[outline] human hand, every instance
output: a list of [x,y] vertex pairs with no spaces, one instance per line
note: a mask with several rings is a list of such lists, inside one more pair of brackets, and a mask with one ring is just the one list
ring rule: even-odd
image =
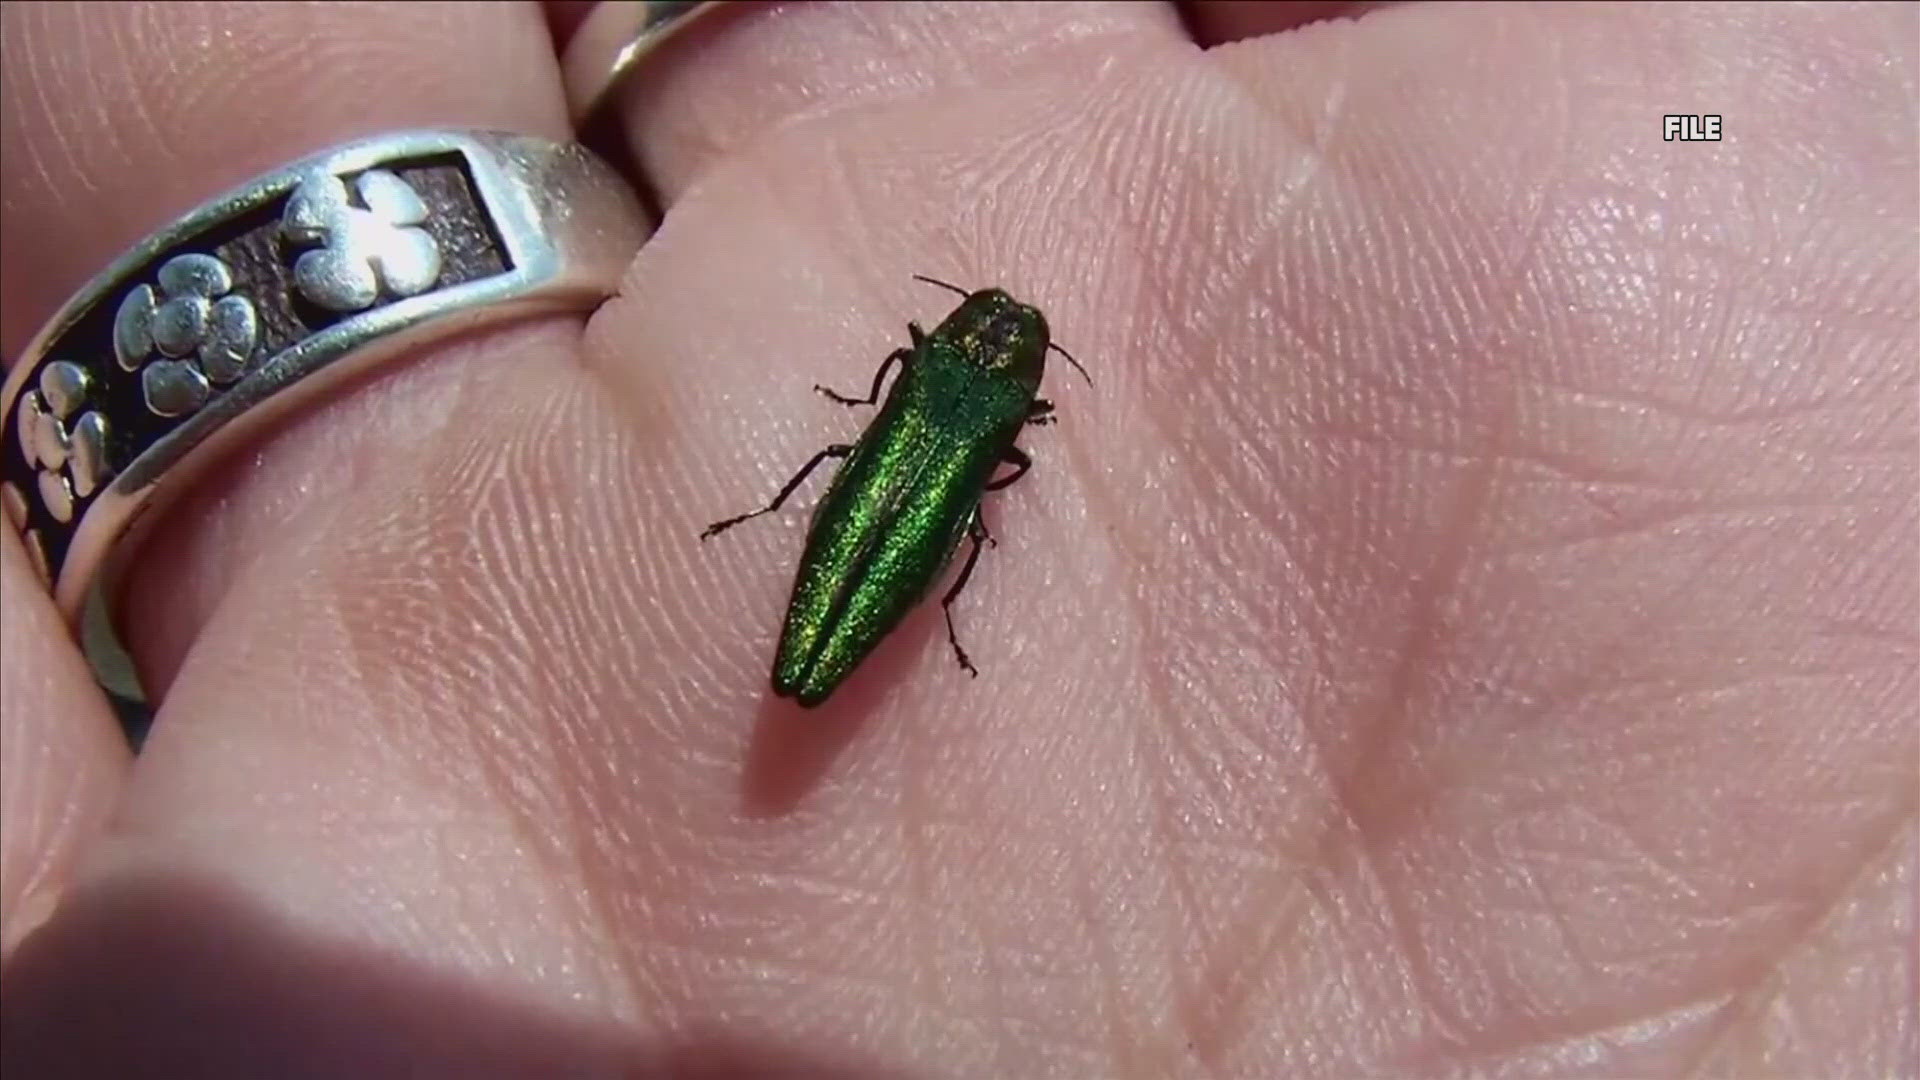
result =
[[[121,623],[161,713],[134,762],[15,541],[3,540],[5,1057],[182,1075],[552,1074],[653,1068],[678,1075],[1031,1076],[1886,1075],[1913,1064],[1915,441],[1915,17],[1912,7],[1410,5],[1201,53],[1168,6],[813,4],[743,12],[630,87],[623,121],[668,216],[616,298],[587,321],[555,317],[436,346],[291,421],[172,507],[130,582]],[[65,297],[139,235],[233,182],[344,138],[422,124],[567,134],[543,13],[528,5],[169,5],[5,5],[0,333],[9,359]],[[997,536],[955,615],[981,678],[956,668],[930,602],[821,710],[769,700],[767,669],[806,515],[802,504],[701,546],[701,525],[759,504],[811,453],[863,423],[807,389],[858,384],[906,332],[952,305],[910,273],[1003,287],[1040,306],[1097,383],[1049,379],[1061,422],[1022,437],[1034,475],[986,503]],[[1281,29],[1299,10],[1203,4],[1194,25],[1209,42]],[[1725,142],[1660,142],[1662,113],[1720,111]]]

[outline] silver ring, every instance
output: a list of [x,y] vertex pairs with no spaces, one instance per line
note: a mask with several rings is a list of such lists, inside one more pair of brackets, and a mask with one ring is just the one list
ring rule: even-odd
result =
[[31,342],[0,390],[0,501],[68,621],[76,625],[93,584],[113,581],[140,525],[212,461],[302,403],[382,360],[442,336],[529,313],[590,309],[610,294],[650,228],[629,187],[581,146],[492,132],[414,131],[349,143],[294,163],[209,201],[141,242],[85,286]]
[[726,0],[601,0],[577,29],[564,52],[561,64],[564,90],[575,128],[585,125],[643,59],[689,27],[728,6]]

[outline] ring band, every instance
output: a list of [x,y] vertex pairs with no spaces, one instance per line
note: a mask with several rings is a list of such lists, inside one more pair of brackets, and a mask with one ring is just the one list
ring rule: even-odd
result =
[[686,29],[729,5],[723,0],[601,0],[576,30],[562,57],[562,78],[570,115],[577,129],[586,125],[638,64],[640,60]]
[[144,240],[86,285],[29,344],[0,391],[0,502],[69,623],[76,625],[93,583],[113,581],[136,530],[212,460],[294,408],[379,361],[439,337],[529,313],[590,309],[610,294],[650,228],[631,191],[611,169],[577,145],[493,132],[409,131],[349,143],[294,163],[211,200]]

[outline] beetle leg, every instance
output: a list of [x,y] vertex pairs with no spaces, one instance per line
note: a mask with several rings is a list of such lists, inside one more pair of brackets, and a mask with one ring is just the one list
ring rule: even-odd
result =
[[703,541],[744,521],[779,509],[786,500],[821,462],[829,457],[846,458],[854,448],[851,444],[835,444],[824,449],[812,457],[806,465],[795,475],[788,482],[768,505],[760,509],[710,525],[700,534]]
[[861,405],[871,405],[877,403],[888,370],[896,363],[904,363],[910,360],[914,350],[910,349],[899,349],[888,355],[876,372],[869,394],[866,398],[855,398],[841,394],[820,384],[815,384],[813,388],[835,402],[848,406]]
[[992,480],[986,486],[986,491],[997,491],[1007,487],[1025,475],[1032,466],[1031,458],[1017,447],[1008,447],[1001,460],[1015,467],[1015,471],[1007,476]]
[[1034,425],[1045,425],[1055,423],[1057,418],[1054,414],[1054,404],[1048,399],[1035,399],[1029,406],[1026,423]]
[[974,677],[978,677],[978,671],[958,642],[951,615],[951,605],[967,584],[980,556],[982,540],[997,546],[984,524],[980,509],[976,505],[967,525],[967,538],[972,545],[969,555],[955,582],[941,600],[950,643],[961,667]]

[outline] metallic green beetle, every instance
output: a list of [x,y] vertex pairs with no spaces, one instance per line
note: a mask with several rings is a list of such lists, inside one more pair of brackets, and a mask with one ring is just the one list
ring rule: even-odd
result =
[[[965,299],[929,336],[910,322],[911,346],[894,351],[882,362],[866,398],[852,398],[818,385],[813,389],[846,406],[877,404],[889,368],[901,366],[882,407],[857,443],[831,445],[814,456],[764,508],[708,526],[702,541],[750,518],[777,510],[819,464],[829,457],[845,459],[813,518],[804,554],[799,564],[772,674],[773,692],[810,708],[821,704],[924,597],[950,563],[963,537],[973,544],[964,566],[942,600],[950,644],[963,668],[977,676],[953,629],[951,606],[971,576],[984,542],[994,543],[979,514],[983,493],[1004,488],[1025,475],[1032,462],[1013,442],[1024,425],[1051,423],[1054,406],[1038,397],[1048,348],[1061,353],[1086,378],[1078,362],[1053,342],[1043,313],[996,288],[970,292],[917,274],[915,279],[957,292]],[[997,480],[993,474],[1002,462],[1015,470]]]

